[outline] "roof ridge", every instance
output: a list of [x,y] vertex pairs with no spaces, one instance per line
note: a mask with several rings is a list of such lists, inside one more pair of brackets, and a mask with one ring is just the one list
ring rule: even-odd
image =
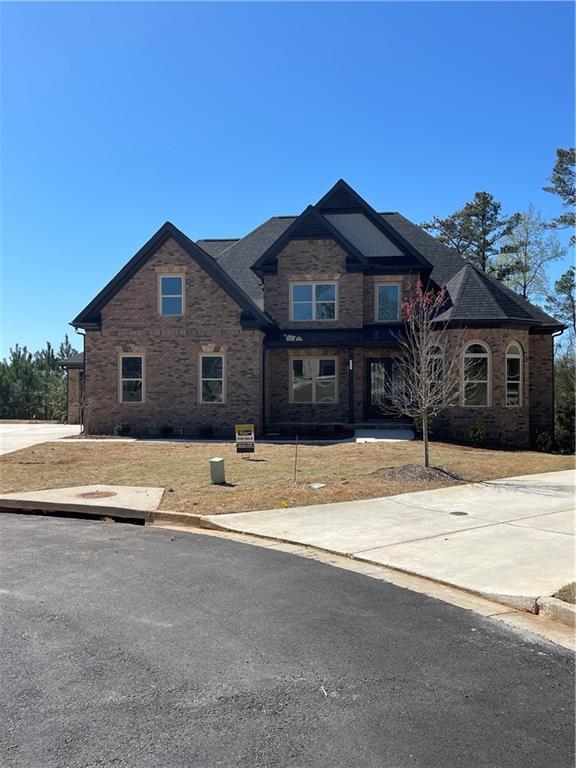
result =
[[237,241],[241,238],[237,238],[228,237],[224,238],[199,238],[196,242],[196,243],[201,242],[220,242],[233,241]]
[[453,314],[455,314],[459,308],[461,303],[464,291],[465,286],[468,279],[469,279],[467,269],[472,266],[470,263],[467,263],[454,275],[448,283],[452,282],[454,280],[462,273],[465,273],[461,279],[461,283],[459,288],[457,288],[457,303],[453,305]]

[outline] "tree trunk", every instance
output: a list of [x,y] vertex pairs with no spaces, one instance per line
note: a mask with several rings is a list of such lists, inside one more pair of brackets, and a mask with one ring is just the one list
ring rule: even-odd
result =
[[427,416],[423,416],[422,421],[423,442],[424,448],[424,467],[427,468],[429,467],[429,450],[428,427],[428,420]]

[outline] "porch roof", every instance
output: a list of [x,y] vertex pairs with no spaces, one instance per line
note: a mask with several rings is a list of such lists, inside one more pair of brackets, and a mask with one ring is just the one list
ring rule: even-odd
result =
[[399,343],[399,336],[402,327],[376,326],[366,326],[362,328],[350,329],[308,329],[272,330],[265,336],[264,345],[268,348],[286,348],[319,347],[323,346],[332,347],[371,347],[388,346],[397,347]]

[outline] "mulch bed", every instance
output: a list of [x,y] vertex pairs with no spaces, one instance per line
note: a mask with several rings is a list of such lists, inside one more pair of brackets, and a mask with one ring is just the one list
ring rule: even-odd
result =
[[456,472],[448,468],[438,467],[425,467],[419,464],[409,464],[398,467],[384,468],[379,469],[371,474],[391,480],[412,481],[445,482],[464,481],[464,478]]

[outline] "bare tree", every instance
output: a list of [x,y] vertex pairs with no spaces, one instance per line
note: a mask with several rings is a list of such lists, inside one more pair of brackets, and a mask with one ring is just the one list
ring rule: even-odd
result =
[[404,330],[398,337],[401,355],[394,359],[392,373],[384,372],[381,388],[380,410],[384,413],[419,419],[422,425],[424,466],[429,468],[429,433],[431,420],[458,400],[460,388],[460,365],[462,344],[461,333],[456,329],[449,329],[447,323],[440,318],[446,303],[446,291],[425,290],[420,280],[411,296],[401,304],[404,321]]

